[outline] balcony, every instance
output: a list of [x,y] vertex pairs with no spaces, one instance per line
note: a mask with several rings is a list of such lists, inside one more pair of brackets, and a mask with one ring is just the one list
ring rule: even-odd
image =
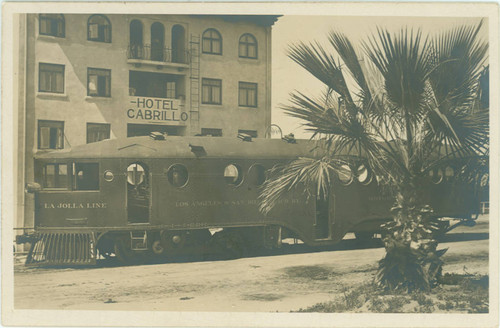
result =
[[177,49],[163,48],[147,44],[145,45],[129,45],[127,51],[128,63],[134,64],[139,67],[142,64],[160,66],[168,66],[182,68],[187,68],[189,61],[189,51],[182,51]]

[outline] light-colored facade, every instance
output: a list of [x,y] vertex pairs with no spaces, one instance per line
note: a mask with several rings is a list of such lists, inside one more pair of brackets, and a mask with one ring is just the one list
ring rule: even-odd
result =
[[33,225],[33,196],[23,192],[25,184],[33,181],[33,157],[35,153],[68,147],[109,138],[121,138],[129,136],[146,135],[154,131],[175,135],[219,135],[235,138],[240,131],[256,137],[264,137],[271,122],[271,28],[277,16],[155,15],[28,14],[19,16],[20,35],[17,46],[19,50],[17,85],[20,140],[18,160],[24,173],[18,184],[19,218],[18,227]]

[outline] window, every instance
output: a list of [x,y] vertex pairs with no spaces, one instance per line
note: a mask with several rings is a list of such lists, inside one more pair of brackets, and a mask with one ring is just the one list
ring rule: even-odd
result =
[[203,78],[202,81],[202,104],[221,104],[222,80],[217,79],[213,79]]
[[143,183],[145,179],[146,175],[145,170],[141,165],[137,163],[133,163],[128,166],[127,171],[127,181],[130,185],[135,186],[137,186]]
[[222,137],[222,129],[212,128],[202,128],[201,131],[201,135],[204,136],[221,137]]
[[69,184],[68,183],[68,175],[67,164],[56,163],[54,164],[46,164],[43,168],[43,187],[49,189],[68,189]]
[[251,58],[256,59],[257,57],[257,42],[254,36],[250,34],[244,34],[240,37],[239,44],[239,57],[246,58]]
[[356,174],[359,182],[365,185],[367,185],[371,182],[372,178],[371,172],[369,170],[364,164],[362,164],[358,166]]
[[91,143],[96,142],[110,138],[110,124],[96,123],[87,123],[87,143]]
[[64,76],[65,66],[63,65],[54,64],[40,63],[39,66],[39,92],[64,93]]
[[88,96],[105,97],[110,97],[111,95],[110,91],[111,77],[111,70],[107,69],[92,68],[88,68],[87,73],[87,78],[88,82],[87,93]]
[[167,81],[166,84],[166,98],[170,98],[175,99],[176,97],[176,82],[171,81]]
[[182,187],[186,185],[188,181],[188,173],[187,169],[184,165],[180,164],[174,164],[168,169],[167,176],[170,183],[174,186],[178,187]]
[[107,17],[103,15],[91,15],[88,20],[88,40],[93,41],[109,43],[111,42],[111,25]]
[[75,178],[74,190],[99,190],[99,163],[74,163],[74,180]]
[[220,34],[217,30],[213,29],[208,29],[203,33],[202,40],[202,52],[207,54],[211,54],[222,55],[222,38]]
[[129,54],[129,58],[138,59],[143,59],[143,25],[141,21],[137,20],[132,20],[130,24],[130,41]]
[[440,184],[443,179],[443,171],[440,167],[439,169],[436,170],[436,169],[429,171],[429,175],[431,179],[431,181],[435,184]]
[[65,22],[63,14],[39,14],[39,35],[46,35],[58,37],[65,37]]
[[239,106],[250,107],[257,107],[257,83],[241,82],[239,82]]
[[177,76],[173,74],[155,73],[151,72],[129,71],[129,95],[136,96],[162,98],[177,99],[183,97],[185,94],[185,89],[184,84],[185,78],[182,76]]
[[258,186],[262,185],[265,182],[266,178],[266,171],[264,167],[260,164],[255,164],[250,167],[247,177],[247,180],[251,185]]
[[345,185],[349,185],[352,181],[353,179],[353,175],[350,166],[345,164],[344,166],[343,164],[338,172],[338,176],[341,183]]
[[105,171],[103,176],[105,181],[110,182],[112,182],[114,179],[114,175],[112,171],[108,170]]
[[165,30],[164,25],[158,22],[156,22],[151,25],[151,47],[150,51],[151,53],[150,60],[155,61],[167,61],[167,55],[165,47]]
[[236,186],[242,183],[243,177],[241,173],[241,168],[238,166],[234,164],[230,164],[225,167],[224,172],[224,179],[228,184]]
[[238,134],[246,134],[253,138],[257,138],[258,134],[256,130],[246,130],[240,129],[239,131],[238,129]]
[[64,121],[52,121],[38,120],[38,149],[60,149],[64,148]]

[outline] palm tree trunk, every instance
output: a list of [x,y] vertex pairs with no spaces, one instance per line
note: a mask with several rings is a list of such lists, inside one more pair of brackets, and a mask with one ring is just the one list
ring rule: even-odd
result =
[[429,290],[435,283],[441,273],[442,262],[439,257],[445,253],[436,251],[437,241],[431,236],[435,227],[432,221],[432,209],[423,203],[419,192],[418,183],[412,182],[401,184],[397,190],[395,205],[392,209],[393,220],[384,226],[387,232],[384,242],[386,255],[379,263],[379,269],[376,278],[376,282],[387,289],[412,291],[413,290]]

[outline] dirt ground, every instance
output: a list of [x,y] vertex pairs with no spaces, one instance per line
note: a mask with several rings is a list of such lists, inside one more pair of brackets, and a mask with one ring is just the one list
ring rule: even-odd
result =
[[[274,312],[288,312],[308,307],[320,302],[328,301],[352,287],[369,281],[373,278],[378,260],[384,256],[384,250],[379,242],[368,247],[360,247],[350,238],[333,247],[312,252],[306,245],[288,245],[277,253],[223,261],[201,261],[120,267],[105,264],[95,268],[27,268],[19,261],[15,264],[14,283],[15,309],[125,310],[203,311]],[[461,227],[444,236],[441,248],[450,248],[444,257],[445,262],[444,271],[452,273],[488,274],[488,216],[481,216],[476,227]]]

